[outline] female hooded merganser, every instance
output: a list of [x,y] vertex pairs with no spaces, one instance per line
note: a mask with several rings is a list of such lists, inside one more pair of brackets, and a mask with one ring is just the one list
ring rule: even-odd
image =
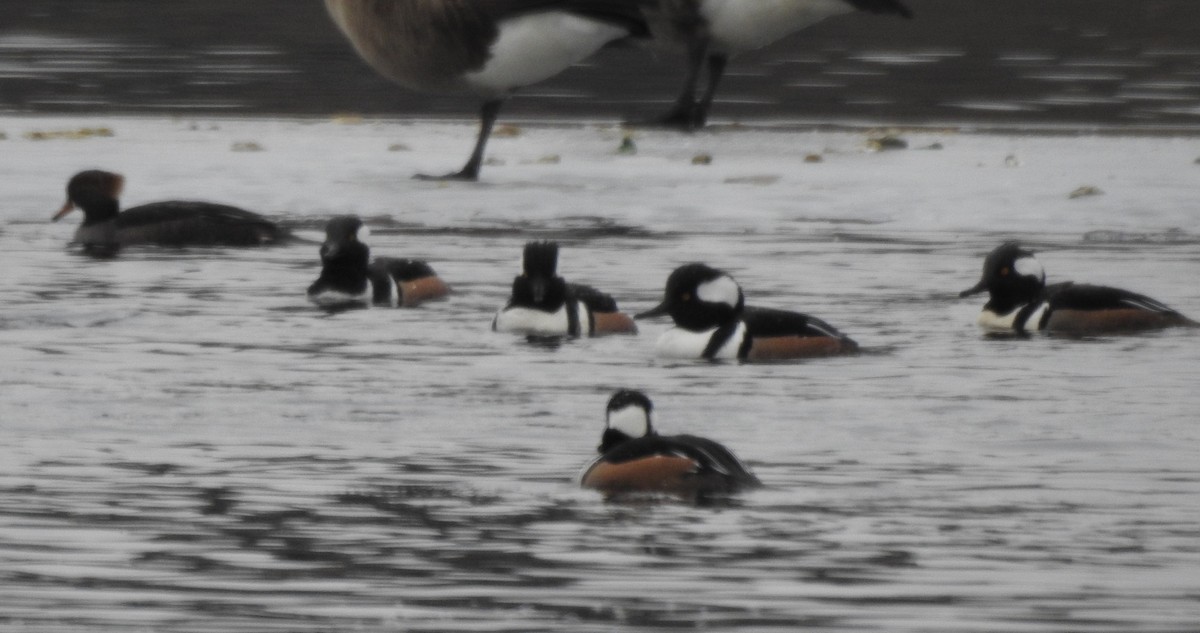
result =
[[84,214],[84,221],[76,232],[74,242],[82,244],[86,251],[111,254],[128,245],[149,244],[178,247],[193,246],[256,246],[280,243],[291,238],[290,234],[261,215],[235,207],[204,202],[170,201],[146,204],[120,212],[119,199],[124,186],[124,176],[107,171],[91,170],[81,172],[72,177],[67,186],[67,201],[51,221],[57,221],[78,207]]
[[320,306],[331,308],[377,305],[393,307],[412,307],[428,300],[442,297],[449,293],[449,288],[425,262],[407,259],[377,258],[371,262],[369,248],[363,241],[370,232],[358,216],[340,216],[329,220],[326,229],[326,240],[319,250],[323,266],[320,277],[308,289],[307,293],[310,300]]
[[1064,282],[1046,286],[1044,270],[1032,252],[1022,249],[1017,242],[1007,242],[993,250],[985,259],[982,280],[974,287],[959,294],[962,298],[987,290],[990,296],[978,320],[980,326],[989,331],[1023,334],[1032,331],[1046,331],[1066,334],[1083,335],[1134,331],[1177,326],[1195,326],[1199,324],[1154,299],[1122,289]]
[[325,0],[330,14],[364,60],[382,75],[408,89],[431,92],[467,92],[482,97],[481,126],[474,151],[462,170],[433,180],[477,180],[485,147],[501,105],[516,89],[545,80],[589,56],[610,42],[646,31],[638,5],[645,0],[397,0]]
[[[656,39],[682,44],[687,50],[688,62],[683,89],[671,111],[659,122],[689,130],[704,127],[718,85],[730,57],[743,52],[760,48],[830,17],[856,10],[880,14],[889,13],[911,18],[912,14],[900,0],[657,0],[648,3],[644,9],[650,28]],[[707,63],[707,84],[703,95],[697,100],[696,94],[702,67]]]
[[633,319],[618,310],[616,301],[612,297],[586,285],[569,283],[557,274],[558,244],[551,242],[531,242],[526,244],[523,254],[523,273],[514,279],[511,297],[506,305],[498,312],[493,321],[493,330],[537,336],[568,336],[573,337],[620,333],[636,333],[637,329]]
[[729,274],[699,263],[680,266],[668,278],[663,302],[651,310],[636,316],[642,318],[670,315],[676,326],[662,335],[657,344],[658,355],[668,358],[738,359],[750,361],[792,359],[858,352],[858,345],[829,324],[805,314],[766,308],[746,308],[741,288]]
[[695,497],[711,494],[723,494],[761,486],[761,482],[725,447],[709,439],[688,435],[661,436],[656,433],[651,422],[652,403],[644,393],[634,390],[619,390],[610,399],[607,406],[605,430],[598,448],[600,455],[585,470],[581,478],[582,487],[600,490],[610,496],[641,493],[661,493]]

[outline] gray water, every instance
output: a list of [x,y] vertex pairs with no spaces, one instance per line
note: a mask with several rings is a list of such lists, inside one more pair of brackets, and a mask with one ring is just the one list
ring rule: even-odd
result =
[[[455,289],[451,299],[411,310],[372,309],[329,315],[306,305],[302,290],[318,273],[314,243],[259,250],[129,250],[114,260],[93,260],[64,247],[72,228],[43,220],[60,201],[56,174],[32,175],[11,190],[1,230],[0,393],[0,624],[12,631],[562,631],[668,630],[993,631],[1196,631],[1200,621],[1200,469],[1196,418],[1200,347],[1191,329],[1098,339],[988,339],[973,326],[981,301],[956,297],[976,280],[982,256],[1004,236],[1021,237],[1038,249],[1052,280],[1074,277],[1139,289],[1194,315],[1200,312],[1195,232],[1157,229],[1179,204],[1185,216],[1191,186],[1166,174],[1130,193],[1144,199],[1143,231],[1082,232],[1075,226],[1119,226],[1129,220],[1101,197],[1083,215],[1032,231],[998,234],[985,219],[1009,203],[985,199],[963,210],[954,230],[925,217],[921,182],[897,208],[880,209],[869,191],[845,192],[816,174],[769,185],[712,184],[712,193],[675,191],[669,165],[636,179],[543,166],[514,167],[543,177],[513,179],[499,166],[485,184],[444,187],[389,176],[396,167],[341,165],[307,203],[292,198],[293,172],[249,172],[236,161],[303,162],[269,153],[208,164],[203,143],[180,141],[154,125],[143,136],[190,148],[206,183],[223,183],[210,197],[228,201],[250,184],[299,234],[314,239],[328,213],[352,211],[371,217],[375,253],[426,257]],[[539,345],[489,331],[490,315],[503,303],[525,239],[561,239],[564,275],[612,291],[628,312],[650,307],[673,263],[701,258],[734,271],[754,303],[805,310],[835,323],[867,348],[862,356],[766,365],[667,363],[653,359],[653,340],[667,324],[646,322],[640,335]],[[726,443],[755,470],[767,487],[715,505],[611,504],[576,485],[602,430],[606,397],[617,387],[643,388],[655,399],[661,431],[699,433]],[[104,146],[115,163],[143,154],[137,121],[123,121],[115,139],[56,146],[9,140],[32,162]],[[872,164],[886,197],[909,161],[958,161],[954,145],[995,142],[951,138],[945,154],[845,155],[851,184]],[[1015,173],[970,167],[978,177],[957,187],[968,194]],[[300,142],[327,129],[300,123],[279,133]],[[1025,157],[1081,141],[1032,140]],[[792,193],[840,200],[821,212]],[[327,151],[356,162],[353,151],[326,139]],[[184,181],[145,183],[143,197]],[[224,123],[232,139],[257,125]],[[1114,141],[1131,152],[1146,141]]]
[[[413,172],[457,167],[474,129],[395,120],[348,127],[326,122],[332,112],[462,116],[475,106],[453,98],[407,95],[377,78],[354,57],[320,14],[319,2],[143,3],[141,20],[111,9],[119,0],[0,0],[11,22],[0,26],[0,630],[57,631],[964,631],[1200,632],[1200,348],[1193,330],[1079,340],[986,338],[973,325],[982,300],[956,297],[974,283],[984,254],[1003,239],[1020,238],[1038,251],[1051,279],[1110,283],[1152,296],[1200,317],[1196,156],[1193,138],[1122,138],[1132,128],[1195,132],[1200,55],[1192,44],[1195,3],[912,1],[921,20],[832,22],[733,66],[715,116],[746,121],[688,137],[638,132],[639,155],[615,158],[623,131],[579,123],[521,128],[493,141],[483,184],[413,183]],[[561,271],[614,294],[628,312],[650,308],[671,267],[696,259],[729,269],[754,303],[822,316],[859,341],[864,355],[772,365],[665,363],[653,358],[653,341],[667,326],[645,322],[639,336],[535,345],[488,331],[528,238],[564,243]],[[265,250],[129,250],[114,260],[91,260],[66,247],[77,219],[47,223],[73,170],[105,166],[127,174],[129,202],[198,197],[256,208],[317,240],[325,217],[355,212],[369,219],[376,254],[426,258],[454,288],[447,300],[416,309],[325,314],[307,305],[302,291],[317,275],[316,244]],[[595,455],[606,399],[616,387],[644,388],[664,433],[690,432],[723,441],[767,485],[732,500],[700,508],[677,502],[614,505],[577,486],[578,471]],[[647,115],[672,98],[678,67],[670,57],[616,49],[515,99],[505,122]],[[1006,124],[1011,134],[908,133],[912,152],[863,153],[865,136],[808,133],[797,122]],[[27,139],[26,133],[111,127],[114,136],[79,141]],[[189,119],[178,113],[322,115],[318,119]],[[1040,137],[1026,130],[1098,126],[1107,138]],[[1079,185],[1100,187],[1104,196],[1068,200]]]

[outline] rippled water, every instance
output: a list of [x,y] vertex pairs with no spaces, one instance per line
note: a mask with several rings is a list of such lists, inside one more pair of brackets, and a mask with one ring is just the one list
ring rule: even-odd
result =
[[[1167,139],[909,136],[913,148],[940,142],[944,150],[868,153],[864,136],[747,129],[686,137],[641,133],[637,157],[615,156],[621,133],[604,127],[529,128],[497,141],[483,184],[442,186],[408,180],[416,169],[456,164],[470,139],[471,126],[244,121],[2,119],[1,165],[10,175],[0,206],[0,434],[0,624],[15,631],[488,631],[739,630],[942,631],[1194,631],[1200,619],[1200,430],[1196,423],[1200,351],[1195,331],[1179,330],[1123,338],[994,340],[973,326],[980,301],[956,299],[977,278],[982,256],[1003,237],[1021,237],[1035,247],[1051,278],[1107,282],[1144,292],[1199,316],[1195,143]],[[538,345],[488,331],[491,313],[503,302],[525,239],[561,239],[563,275],[607,289],[631,312],[653,305],[672,266],[699,258],[734,272],[753,303],[807,310],[846,330],[869,350],[859,357],[770,365],[663,363],[652,358],[653,340],[667,325],[647,322],[641,335]],[[451,299],[413,310],[374,309],[329,315],[308,307],[301,293],[318,272],[314,243],[254,251],[133,249],[114,260],[94,261],[64,248],[74,226],[47,224],[71,170],[99,164],[126,171],[130,203],[175,196],[242,203],[279,217],[309,239],[332,213],[357,212],[371,219],[375,253],[427,258],[456,290]],[[704,434],[727,444],[750,464],[767,487],[716,506],[607,504],[575,482],[599,439],[606,396],[622,385],[643,388],[655,399],[662,431]],[[82,123],[109,123],[115,137],[76,141],[25,141],[24,131],[72,128]],[[1069,201],[1070,190],[1097,184],[1107,195]],[[233,142],[261,142],[262,153],[231,153]],[[714,156],[710,167],[690,164],[701,150]],[[398,141],[414,151],[387,152]]]

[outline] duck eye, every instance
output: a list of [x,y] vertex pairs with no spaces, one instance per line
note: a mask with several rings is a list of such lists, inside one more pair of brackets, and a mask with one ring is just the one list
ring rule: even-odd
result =
[[691,297],[690,293],[689,293],[684,292],[680,297],[681,301],[686,302],[690,301]]
[[1000,276],[1008,276],[1011,270],[1007,267],[1005,267],[1000,270]]

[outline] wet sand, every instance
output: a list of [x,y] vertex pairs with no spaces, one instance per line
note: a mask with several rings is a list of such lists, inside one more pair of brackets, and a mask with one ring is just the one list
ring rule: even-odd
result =
[[[719,121],[774,121],[864,123],[942,123],[1200,129],[1200,46],[1194,32],[1200,21],[1200,4],[1191,0],[1059,0],[1050,4],[1037,0],[910,0],[917,17],[911,21],[862,15],[839,17],[735,62],[725,83],[714,116]],[[364,66],[340,37],[317,0],[207,0],[202,3],[166,3],[131,0],[0,0],[5,22],[0,28],[0,113],[163,113],[326,116],[337,113],[394,116],[470,117],[476,105],[471,98],[413,94],[390,85]],[[626,46],[608,50],[588,63],[522,93],[505,112],[507,117],[644,118],[664,109],[676,91],[681,59],[673,52]]]

